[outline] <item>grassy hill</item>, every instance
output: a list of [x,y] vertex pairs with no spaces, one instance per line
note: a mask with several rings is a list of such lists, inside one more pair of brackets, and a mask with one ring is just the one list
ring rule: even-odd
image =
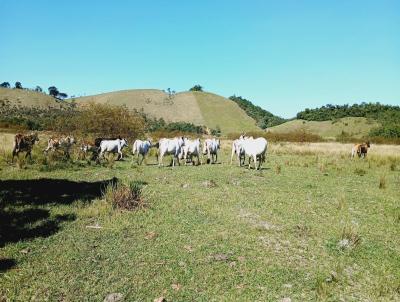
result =
[[49,108],[61,108],[65,106],[65,102],[60,101],[46,94],[28,90],[22,89],[18,89],[0,88],[0,105],[4,105],[20,107],[28,107],[44,109]]
[[333,139],[340,135],[344,132],[351,136],[358,138],[368,135],[371,129],[378,127],[380,124],[374,120],[361,117],[348,117],[330,121],[309,121],[298,119],[290,121],[267,129],[274,133],[284,133],[297,131],[301,130],[305,130],[306,132],[318,135],[326,139]]
[[168,122],[190,122],[196,125],[204,125],[213,128],[219,127],[223,133],[259,130],[254,120],[245,113],[238,105],[226,98],[211,93],[203,92],[182,92],[169,97],[167,93],[160,90],[150,89],[141,89],[137,90],[129,90],[119,91],[84,97],[77,98],[76,102],[80,105],[90,101],[101,103],[106,103],[118,105],[125,105],[131,109],[142,110],[151,116],[158,118],[162,118]]

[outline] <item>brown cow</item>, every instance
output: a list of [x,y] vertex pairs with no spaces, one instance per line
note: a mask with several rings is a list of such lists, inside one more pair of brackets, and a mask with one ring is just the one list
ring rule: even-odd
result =
[[353,146],[351,156],[354,157],[357,153],[357,155],[360,159],[361,157],[364,158],[367,156],[368,148],[370,148],[370,142],[368,141],[366,142],[361,144],[357,144]]
[[31,152],[34,145],[36,141],[39,141],[38,134],[36,133],[32,133],[29,135],[17,134],[15,135],[13,151],[12,152],[12,161],[14,160],[15,154],[18,158],[18,154],[21,152],[26,152],[26,154],[25,158],[29,155],[30,159],[31,157]]

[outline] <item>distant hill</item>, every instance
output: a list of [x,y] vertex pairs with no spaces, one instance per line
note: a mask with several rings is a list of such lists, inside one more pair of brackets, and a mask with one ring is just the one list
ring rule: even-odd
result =
[[362,104],[344,105],[333,105],[329,104],[316,109],[306,109],[297,114],[297,119],[304,119],[310,121],[326,121],[331,120],[333,121],[339,118],[350,117],[364,117],[369,119],[373,119],[378,122],[380,126],[370,131],[369,135],[373,137],[384,137],[390,139],[400,139],[400,106],[385,105],[378,103],[360,103]]
[[69,105],[63,101],[58,100],[53,97],[46,94],[24,89],[20,89],[0,88],[0,106],[17,107],[27,107],[44,109],[51,108],[63,108]]
[[139,89],[135,90],[127,90],[111,92],[97,95],[77,98],[75,100],[79,106],[91,101],[101,103],[106,103],[118,105],[125,105],[131,109],[141,110],[152,117],[161,118],[168,122],[189,122],[198,125],[204,125],[214,129],[219,127],[222,133],[226,133],[247,131],[260,130],[256,125],[256,121],[246,114],[237,104],[226,98],[212,93],[195,91],[191,92],[182,92],[170,96],[163,91],[152,89]]
[[326,121],[309,121],[297,119],[272,127],[268,128],[268,131],[275,133],[284,133],[300,131],[304,130],[308,133],[318,135],[325,139],[334,139],[343,134],[356,138],[360,138],[369,135],[370,131],[379,127],[380,125],[378,122],[372,119],[368,119],[363,117],[348,117],[339,119]]

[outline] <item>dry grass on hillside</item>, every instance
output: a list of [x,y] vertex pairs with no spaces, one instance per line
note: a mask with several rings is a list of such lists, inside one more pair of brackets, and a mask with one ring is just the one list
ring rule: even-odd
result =
[[44,109],[51,108],[63,108],[63,103],[46,94],[28,90],[22,89],[16,89],[0,88],[0,102],[7,103],[14,106],[25,107],[35,107]]
[[139,110],[143,109],[144,112],[154,117],[163,119],[168,122],[191,122],[198,125],[204,125],[205,123],[196,100],[190,92],[179,93],[170,97],[169,98],[168,94],[160,90],[152,89],[140,89],[136,90],[126,90],[107,93],[97,95],[78,98],[76,100],[78,104],[81,104],[90,101],[101,103],[109,103],[115,105],[125,105],[129,108]]

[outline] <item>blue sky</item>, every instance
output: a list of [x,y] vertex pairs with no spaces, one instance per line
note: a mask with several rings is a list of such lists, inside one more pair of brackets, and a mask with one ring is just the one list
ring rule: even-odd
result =
[[241,95],[273,113],[286,117],[292,117],[300,110],[330,103],[339,104],[367,101],[400,105],[400,1],[294,1],[236,1],[232,0],[182,1],[0,1],[0,81],[20,81],[27,87],[54,85],[71,95],[86,95],[122,89],[145,88],[172,89],[178,91],[187,90],[195,84],[201,84],[208,91],[226,96]]

